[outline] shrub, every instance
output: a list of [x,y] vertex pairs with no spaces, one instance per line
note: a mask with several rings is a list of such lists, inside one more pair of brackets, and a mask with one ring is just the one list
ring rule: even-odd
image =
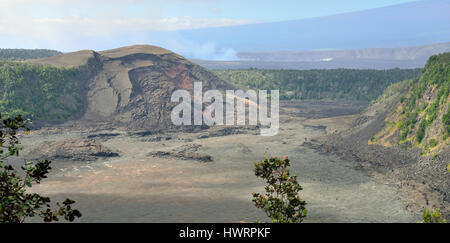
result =
[[401,141],[402,141],[406,140],[409,132],[408,128],[407,128],[403,130],[402,129],[400,133]]
[[421,143],[424,137],[425,137],[426,121],[424,119],[420,124],[416,134],[416,138],[418,143]]
[[434,211],[432,214],[429,209],[425,208],[423,212],[422,219],[422,221],[418,223],[447,223],[446,219],[443,219],[439,208],[434,209]]
[[444,135],[445,140],[449,135],[450,137],[450,110],[449,108],[447,112],[443,117],[443,120],[442,120],[445,128]]
[[429,142],[429,146],[432,148],[436,147],[438,143],[436,139],[431,139]]
[[262,209],[266,212],[267,216],[271,218],[273,223],[301,223],[307,215],[307,211],[305,207],[306,201],[302,200],[299,194],[302,188],[297,181],[297,175],[290,176],[290,172],[289,168],[290,164],[290,160],[286,157],[282,159],[275,157],[268,159],[267,157],[262,161],[255,163],[255,175],[265,180],[267,184],[265,188],[267,194],[263,195],[257,193],[253,193],[253,201],[256,207]]

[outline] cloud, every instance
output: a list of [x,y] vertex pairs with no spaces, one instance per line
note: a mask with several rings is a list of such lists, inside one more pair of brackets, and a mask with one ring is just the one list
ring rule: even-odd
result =
[[[0,47],[57,48],[63,51],[70,51],[75,50],[81,46],[77,44],[89,40],[93,42],[103,41],[107,47],[109,43],[117,43],[114,38],[124,38],[132,42],[148,40],[145,36],[151,32],[162,31],[162,32],[238,25],[254,23],[253,21],[227,18],[216,18],[210,19],[187,16],[162,17],[161,10],[153,5],[148,5],[149,1],[139,0],[101,0],[97,1],[83,0],[18,0],[11,1],[0,0]],[[219,2],[216,0],[168,0],[169,2],[186,4],[195,1]],[[128,6],[139,7],[139,12],[128,12],[124,10]],[[231,51],[223,52],[230,56]],[[160,0],[153,0],[153,4]]]
[[229,47],[227,48],[218,48],[214,41],[209,41],[202,43],[198,43],[191,41],[187,40],[173,39],[169,39],[166,47],[188,58],[197,59],[207,60],[226,61],[231,61],[238,60],[237,54],[234,49]]
[[191,16],[160,18],[119,18],[113,19],[97,18],[93,18],[78,16],[73,16],[65,18],[31,18],[27,19],[21,18],[10,19],[0,18],[0,32],[5,33],[27,33],[32,35],[41,35],[43,31],[51,30],[54,32],[64,32],[69,31],[88,36],[95,35],[104,35],[120,33],[147,31],[169,31],[229,26],[253,23],[253,21],[229,19],[225,18],[219,19],[199,19]]

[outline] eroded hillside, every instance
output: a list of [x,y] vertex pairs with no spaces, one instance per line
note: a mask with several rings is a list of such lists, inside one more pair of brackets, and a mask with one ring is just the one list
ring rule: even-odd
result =
[[404,195],[413,198],[406,207],[413,211],[421,211],[425,207],[440,207],[444,215],[450,215],[450,196],[449,192],[450,184],[448,167],[450,159],[448,108],[449,98],[449,53],[431,57],[421,76],[413,80],[407,80],[391,85],[376,101],[354,120],[350,129],[328,135],[306,142],[305,145],[322,152],[337,154],[344,159],[354,161],[359,167],[371,172],[376,177],[383,178],[386,182],[398,186]]
[[[52,88],[48,95],[56,96],[55,100],[62,99],[68,100],[74,97],[79,98],[68,103],[75,104],[77,109],[70,110],[65,116],[52,116],[53,112],[45,116],[36,116],[34,110],[29,111],[30,116],[38,119],[49,120],[58,120],[79,119],[91,122],[106,122],[126,127],[130,129],[152,129],[167,128],[171,126],[170,113],[173,107],[178,104],[170,102],[171,94],[178,89],[183,89],[193,92],[193,82],[202,82],[204,90],[212,89],[225,90],[233,87],[205,69],[166,49],[147,45],[139,45],[98,52],[87,50],[28,61],[24,63],[12,63],[8,65],[33,67],[35,71],[25,77],[26,82],[31,84],[42,83]],[[47,70],[68,70],[74,73],[69,82],[65,79],[41,77],[37,74],[47,73]],[[43,94],[29,91],[26,96],[30,99],[43,99],[47,93]],[[70,93],[69,97],[59,94],[67,88],[64,84],[71,88],[71,83],[78,89]],[[26,84],[19,87],[14,85],[10,93],[16,94],[26,89]],[[15,106],[30,107],[30,102],[20,103],[16,101]],[[10,68],[10,73],[15,73],[17,69]],[[16,108],[5,106],[5,110]],[[56,82],[60,86],[54,86]]]
[[449,103],[450,99],[449,95],[450,85],[450,53],[447,53],[431,57],[426,66],[422,75],[418,78],[409,83],[410,85],[408,92],[400,98],[393,112],[386,117],[386,127],[373,137],[372,136],[370,143],[375,143],[387,146],[391,146],[395,144],[402,144],[408,147],[420,147],[423,151],[423,156],[431,153],[435,154],[440,152],[449,145],[450,137],[450,116]]

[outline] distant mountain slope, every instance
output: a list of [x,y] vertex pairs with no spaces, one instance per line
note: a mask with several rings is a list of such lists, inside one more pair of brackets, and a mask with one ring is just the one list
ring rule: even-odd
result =
[[423,68],[426,61],[387,60],[365,59],[366,60],[356,59],[350,60],[311,62],[286,62],[264,61],[216,61],[191,59],[191,61],[210,70],[218,70],[255,69],[286,70],[301,70],[324,69],[337,69],[341,68],[348,69],[361,69],[384,70],[397,68],[406,69]]
[[87,50],[64,54],[40,59],[28,60],[24,62],[0,62],[0,105],[3,113],[10,114],[21,113],[36,120],[55,120],[64,121],[70,119],[78,119],[95,122],[106,122],[125,126],[130,129],[159,129],[172,127],[171,116],[172,108],[178,103],[172,103],[170,99],[173,92],[178,89],[184,89],[193,92],[193,82],[202,82],[204,90],[213,89],[223,90],[235,88],[201,67],[168,50],[159,47],[147,45],[137,45],[99,52]]
[[61,52],[53,50],[41,49],[0,49],[0,60],[19,60],[34,59],[48,57],[57,55],[62,54]]
[[242,52],[237,54],[239,61],[221,61],[199,60],[192,61],[209,69],[246,69],[250,68],[271,69],[294,69],[298,70],[317,69],[334,69],[338,68],[361,69],[381,69],[404,68],[422,68],[426,63],[430,56],[443,53],[450,51],[450,42],[421,46],[394,48],[373,48],[367,49],[306,51],[277,51],[255,52]]
[[239,60],[254,61],[290,62],[332,62],[349,60],[353,60],[356,62],[360,60],[410,61],[422,61],[424,65],[430,56],[443,53],[450,51],[450,42],[443,43],[421,46],[416,46],[392,48],[376,48],[347,50],[329,50],[307,51],[290,51],[268,52],[242,52],[238,53]]
[[[182,44],[184,40],[188,42],[201,44],[211,42],[215,43],[217,49],[226,48],[233,48],[236,52],[253,51],[312,50],[321,49],[351,49],[374,48],[389,48],[424,45],[435,43],[441,43],[450,41],[450,0],[426,0],[357,12],[314,18],[280,22],[194,30],[181,31],[174,33],[167,33],[164,42],[173,37]],[[184,54],[190,57],[188,49]]]
[[449,110],[450,98],[449,94],[450,88],[450,53],[446,53],[440,55],[432,56],[428,62],[421,76],[412,82],[408,93],[401,98],[392,114],[386,118],[386,125],[384,129],[372,138],[371,142],[387,146],[394,144],[405,144],[422,148],[425,154],[432,152],[438,153],[450,145],[450,108]]

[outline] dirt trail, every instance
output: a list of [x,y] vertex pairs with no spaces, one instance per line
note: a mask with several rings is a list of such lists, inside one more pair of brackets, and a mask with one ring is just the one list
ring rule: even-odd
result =
[[[110,136],[102,140],[103,145],[120,152],[121,157],[91,163],[81,162],[57,162],[56,169],[50,178],[33,189],[60,199],[68,196],[77,201],[77,207],[84,213],[80,222],[252,222],[256,220],[267,221],[264,213],[253,206],[251,200],[251,192],[263,192],[263,183],[253,175],[253,162],[261,159],[266,155],[282,156],[287,155],[292,159],[292,169],[299,177],[300,184],[304,187],[303,197],[308,203],[309,216],[306,222],[417,222],[420,215],[413,215],[405,209],[403,201],[394,187],[381,181],[377,181],[359,169],[352,163],[331,155],[323,155],[302,145],[305,140],[323,134],[325,130],[311,125],[311,121],[296,117],[284,115],[281,122],[281,129],[279,135],[269,138],[255,135],[255,131],[247,131],[247,134],[233,134],[225,136],[206,136],[206,132],[196,133],[157,134],[145,137],[128,135],[122,131],[108,131],[122,135]],[[209,162],[196,160],[191,153],[207,154],[213,159]],[[66,133],[65,138],[84,137],[91,134],[84,132]],[[25,144],[33,144],[44,136],[36,134],[33,139],[26,140]],[[48,140],[61,139],[59,134],[45,135]]]

